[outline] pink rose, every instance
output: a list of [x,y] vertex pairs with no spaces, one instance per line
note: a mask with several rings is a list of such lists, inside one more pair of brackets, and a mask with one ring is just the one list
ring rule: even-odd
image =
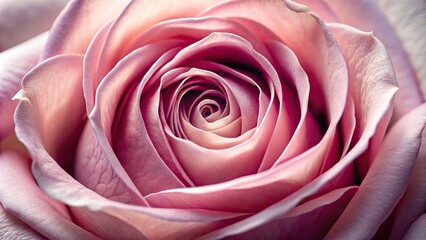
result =
[[[424,141],[422,135],[426,120],[426,105],[417,81],[424,75],[415,71],[406,52],[390,24],[374,3],[362,0],[346,7],[345,2],[299,1],[309,7],[288,1],[133,1],[71,1],[54,22],[47,39],[45,34],[2,53],[0,59],[7,68],[0,71],[1,140],[0,165],[0,236],[22,236],[34,238],[75,239],[219,239],[229,237],[240,239],[328,239],[419,238],[424,234],[426,203],[426,162]],[[17,86],[24,74],[20,92]],[[28,150],[20,147],[17,137]],[[10,119],[15,109],[14,122]]]

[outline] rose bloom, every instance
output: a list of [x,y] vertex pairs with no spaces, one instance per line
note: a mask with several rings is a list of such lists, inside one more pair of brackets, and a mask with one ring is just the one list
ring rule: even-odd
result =
[[[426,75],[417,70],[420,65],[411,63],[423,57],[404,51],[405,47],[376,3],[367,0],[353,1],[248,1],[190,0],[138,1],[92,0],[69,2],[54,22],[49,31],[14,47],[9,46],[25,40],[25,36],[9,32],[0,55],[0,141],[0,236],[4,238],[95,239],[315,239],[426,238],[426,159],[423,132],[426,120],[426,107],[418,82]],[[45,10],[53,17],[60,7]],[[32,34],[48,28],[39,26]]]

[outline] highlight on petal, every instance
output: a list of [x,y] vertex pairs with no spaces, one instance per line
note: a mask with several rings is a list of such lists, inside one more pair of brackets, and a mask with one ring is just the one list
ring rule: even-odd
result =
[[0,141],[2,141],[13,132],[14,125],[13,120],[13,113],[18,102],[16,101],[12,101],[12,97],[18,92],[21,87],[21,82],[24,75],[37,64],[43,46],[47,38],[47,34],[45,33],[26,42],[0,53],[0,120],[1,124],[0,129]]
[[22,0],[18,1],[10,0],[1,0],[0,5],[0,52],[27,40],[49,29],[55,18],[66,4],[68,0],[39,0],[35,1],[29,0]]

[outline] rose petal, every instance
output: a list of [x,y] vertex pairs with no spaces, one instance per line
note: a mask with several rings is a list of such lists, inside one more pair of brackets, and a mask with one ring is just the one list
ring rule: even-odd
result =
[[426,104],[423,104],[408,114],[403,117],[395,124],[387,135],[374,161],[360,187],[354,197],[327,236],[331,239],[346,237],[353,239],[367,239],[373,237],[381,223],[385,221],[406,190],[415,162],[421,142],[421,135],[426,123]]
[[[140,194],[138,188],[144,193],[151,192],[155,185],[145,186],[150,181],[146,178],[153,169],[149,167],[156,166],[160,168],[156,170],[161,172],[167,175],[156,175],[159,180],[168,176],[166,181],[175,187],[184,185],[173,175],[169,168],[178,175],[182,175],[178,165],[170,158],[165,159],[166,166],[155,152],[155,150],[151,144],[144,144],[157,140],[152,138],[143,130],[137,131],[130,125],[120,119],[128,117],[137,122],[135,126],[140,126],[140,113],[129,116],[121,115],[122,110],[118,109],[121,98],[116,96],[126,96],[126,90],[130,96],[137,94],[135,91],[129,91],[133,85],[138,84],[142,75],[143,77],[141,85],[145,86],[153,73],[174,55],[174,51],[164,52],[170,49],[174,49],[182,44],[182,41],[176,40],[170,40],[151,44],[136,50],[125,58],[106,76],[104,80],[98,88],[98,93],[96,102],[90,117],[91,122],[98,141],[103,151],[106,155],[106,160],[110,163],[118,177],[125,181],[126,185],[136,193]],[[113,132],[118,139],[117,135],[126,138],[125,142],[134,137],[144,137],[140,140],[131,144],[143,144],[143,146],[136,146],[129,149],[129,145],[117,143],[116,149],[113,149]],[[144,161],[140,161],[141,154],[138,150],[142,148],[149,151],[148,158]],[[128,127],[121,129],[117,126],[113,129],[113,124],[115,120],[117,124],[123,124]],[[121,163],[114,150],[120,155],[127,155]],[[130,172],[134,178],[140,179],[133,183],[129,176]],[[132,111],[140,111],[138,107],[133,105]],[[125,103],[129,103],[129,99],[125,99]],[[133,171],[139,169],[134,166],[140,167],[139,171]],[[149,164],[142,167],[145,162]],[[145,65],[145,69],[140,67]]]
[[54,19],[69,0],[37,0],[39,1],[25,0],[16,1],[12,0],[2,0],[0,3],[0,51],[5,50],[37,35],[49,29]]
[[403,238],[405,240],[409,240],[422,239],[426,238],[426,214],[423,214],[414,222],[410,225],[410,227],[406,233]]
[[[330,23],[328,25],[340,47],[348,64],[349,78],[349,86],[350,96],[353,100],[355,111],[356,125],[354,135],[352,140],[355,144],[365,130],[368,123],[362,118],[374,113],[373,108],[382,108],[382,106],[375,104],[377,97],[389,97],[385,95],[392,93],[396,90],[395,85],[396,85],[395,78],[391,62],[385,48],[372,34],[363,32],[343,24],[336,24]],[[385,116],[381,121],[376,130],[374,135],[370,141],[370,146],[367,152],[357,161],[359,170],[362,178],[364,177],[382,142],[391,114],[389,109]],[[371,93],[375,92],[375,95],[365,95],[366,92]]]
[[[17,113],[15,120],[17,124],[24,124],[26,127],[17,130],[17,134],[23,142],[38,140],[39,142],[60,165],[67,169],[69,161],[74,161],[74,153],[78,138],[86,121],[85,116],[84,101],[82,87],[82,61],[83,59],[81,55],[61,55],[51,58],[41,63],[25,76],[23,83],[23,88],[18,95],[21,99],[20,105],[23,110]],[[80,156],[83,160],[95,158],[96,154],[88,155]],[[128,188],[123,187],[119,189],[115,188],[117,195],[124,189],[131,192]],[[118,183],[126,186],[121,182]],[[88,137],[88,141],[92,140]]]
[[33,229],[13,215],[5,211],[5,210],[0,203],[0,237],[6,239],[18,238],[21,239],[29,239],[42,240],[43,238],[42,236]]
[[417,76],[423,91],[423,96],[426,97],[426,69],[423,64],[426,62],[426,40],[424,40],[426,35],[426,28],[424,28],[424,24],[426,21],[426,2],[422,0],[408,0],[404,1],[394,0],[377,0],[378,5],[382,10],[393,27],[396,33],[401,40],[405,50],[408,54],[412,62],[417,74]]
[[[41,140],[49,153],[62,165],[66,164],[70,157],[68,151],[73,152],[75,147],[73,142],[81,130],[84,123],[84,102],[81,84],[82,66],[82,55],[64,55],[54,57],[38,65],[25,76],[22,83],[23,89],[17,94],[16,98],[20,99],[28,104],[36,107],[31,109],[37,116],[31,119],[39,130],[43,132]],[[24,120],[17,118],[15,122]]]
[[[353,196],[356,192],[357,187],[346,187],[348,188],[338,189],[298,206],[288,213],[273,221],[269,222],[250,231],[234,236],[230,236],[230,239],[315,239],[324,237],[350,201]],[[214,232],[203,236],[199,239],[218,239],[222,237]]]
[[393,239],[400,239],[407,230],[410,224],[411,224],[424,213],[426,212],[426,130],[423,130],[422,142],[420,149],[408,187],[396,210],[395,218],[392,229],[391,235]]
[[45,50],[42,55],[42,59],[44,60],[50,57],[66,53],[84,53],[94,35],[100,27],[118,13],[129,1],[102,0],[80,1],[73,0],[67,5],[55,21],[50,31],[51,33],[47,42]]
[[[197,1],[195,0],[187,1],[185,5],[172,0],[166,0],[161,2],[143,1],[132,1],[124,8],[115,21],[111,28],[105,41],[105,46],[99,58],[106,60],[99,64],[104,66],[99,74],[101,77],[105,75],[110,68],[117,62],[121,53],[120,49],[126,49],[122,46],[130,42],[132,43],[138,35],[149,27],[161,21],[178,17],[181,18],[193,16],[199,12],[220,1],[214,0]],[[127,41],[122,41],[123,37],[127,39]],[[142,12],[145,14],[140,14]]]
[[17,101],[12,101],[12,97],[18,92],[21,86],[21,81],[24,75],[33,67],[37,64],[42,48],[48,35],[45,33],[26,42],[20,45],[3,52],[0,55],[0,120],[1,124],[0,131],[0,141],[3,141],[5,137],[6,137],[13,132],[14,125],[13,120],[13,113],[17,104]]
[[[0,156],[0,202],[4,209],[10,214],[22,221],[26,223],[38,232],[46,237],[53,239],[62,239],[74,237],[82,239],[95,239],[97,238],[73,223],[70,215],[66,207],[62,204],[55,201],[44,194],[38,187],[34,181],[30,169],[30,162],[24,158],[15,153],[9,152],[3,152]],[[25,232],[29,233],[29,228],[24,226]],[[0,228],[0,237],[2,229],[4,228]],[[13,191],[10,190],[13,185]],[[13,217],[8,219],[12,221]]]
[[129,204],[140,205],[146,205],[146,203],[141,196],[139,196],[128,188],[123,180],[116,173],[99,143],[93,131],[91,124],[87,123],[81,135],[74,161],[73,170],[73,177],[88,188],[109,199]]
[[340,22],[342,22],[358,28],[365,31],[371,31],[382,41],[389,53],[392,60],[398,82],[401,90],[396,94],[394,119],[398,119],[405,114],[424,101],[424,100],[419,87],[419,83],[410,61],[399,40],[389,23],[374,1],[360,0],[348,5],[346,1],[336,0],[327,0],[327,2],[338,18]]

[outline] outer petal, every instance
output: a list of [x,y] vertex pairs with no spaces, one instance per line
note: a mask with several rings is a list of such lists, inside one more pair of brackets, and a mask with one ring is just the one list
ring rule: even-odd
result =
[[13,113],[17,104],[17,101],[12,101],[12,97],[18,92],[21,86],[21,81],[23,77],[31,68],[37,64],[42,48],[47,38],[47,34],[43,34],[27,42],[1,53],[0,56],[0,123],[1,121],[0,130],[0,141],[3,141],[7,136],[13,132],[14,125],[13,120]]
[[390,55],[395,69],[395,72],[400,88],[399,92],[395,95],[395,114],[394,118],[397,119],[417,106],[424,101],[424,99],[421,93],[416,75],[409,59],[393,29],[383,14],[373,1],[365,0],[354,1],[349,4],[345,1],[339,0],[327,0],[327,2],[336,15],[340,22],[345,23],[365,31],[373,31],[374,35],[384,44]]
[[[26,223],[41,234],[51,239],[70,239],[74,238],[85,239],[96,239],[93,235],[82,229],[74,224],[65,206],[57,202],[45,195],[38,187],[34,181],[30,169],[30,162],[17,154],[9,152],[5,152],[0,155],[0,201],[3,207],[8,213],[4,212],[7,221],[15,221],[18,225],[11,227],[13,229],[22,226],[22,230],[17,230],[16,234],[29,234],[37,236],[30,228],[18,222],[22,221]],[[4,229],[0,228],[0,235]],[[0,207],[0,214],[2,212]]]
[[423,91],[423,96],[426,97],[426,69],[424,66],[426,62],[426,28],[424,27],[426,23],[426,1],[422,0],[407,0],[403,1],[397,0],[377,0],[379,6],[383,11],[399,37],[414,66]]
[[[327,232],[338,218],[357,190],[356,186],[344,188],[335,190],[298,206],[287,214],[273,221],[267,223],[246,233],[230,237],[230,239],[296,239],[300,240],[319,239],[325,236]],[[208,235],[204,238],[209,239]]]
[[420,217],[412,224],[411,225],[406,234],[405,234],[403,239],[406,240],[425,239],[426,237],[426,213]]
[[86,1],[72,0],[58,17],[52,27],[50,35],[44,52],[41,58],[46,59],[52,56],[65,53],[84,53],[94,35],[100,27],[113,18],[128,2],[128,0],[119,1],[111,0],[96,0]]
[[372,238],[378,229],[381,223],[385,221],[402,196],[408,184],[421,143],[421,136],[426,123],[426,104],[423,104],[399,120],[387,135],[383,144],[378,154],[360,187],[358,191],[328,235],[329,239],[349,238],[350,239],[368,239]]
[[49,29],[53,21],[60,11],[65,5],[68,0],[22,0],[18,1],[14,0],[1,0],[0,5],[0,51],[7,49]]
[[406,192],[400,202],[398,207],[396,211],[395,219],[393,224],[393,228],[391,234],[391,239],[400,239],[407,230],[410,225],[418,218],[423,214],[426,213],[426,130],[423,130],[422,144],[420,151],[418,155],[411,179]]
[[44,238],[39,234],[36,231],[20,220],[15,216],[5,211],[5,210],[0,203],[0,238],[3,239],[10,239],[14,238],[23,239],[31,239],[40,240]]

